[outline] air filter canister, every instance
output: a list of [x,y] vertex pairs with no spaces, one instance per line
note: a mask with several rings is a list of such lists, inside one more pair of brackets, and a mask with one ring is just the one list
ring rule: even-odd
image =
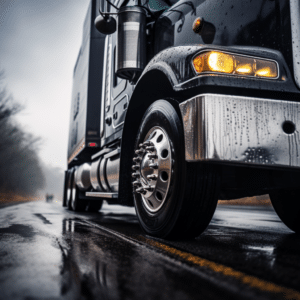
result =
[[139,77],[146,65],[146,12],[143,8],[135,6],[127,6],[120,9],[118,13],[118,32],[117,53],[116,70],[117,76],[124,79],[133,80]]

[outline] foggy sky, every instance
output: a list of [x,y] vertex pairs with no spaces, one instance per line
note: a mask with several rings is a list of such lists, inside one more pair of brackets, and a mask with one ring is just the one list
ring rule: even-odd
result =
[[72,84],[73,69],[81,43],[83,22],[90,0],[0,0],[0,69],[5,70],[5,81],[7,89],[17,101],[27,108],[16,118],[25,130],[41,137],[43,141],[40,152],[40,157],[44,163],[66,169],[68,131]]

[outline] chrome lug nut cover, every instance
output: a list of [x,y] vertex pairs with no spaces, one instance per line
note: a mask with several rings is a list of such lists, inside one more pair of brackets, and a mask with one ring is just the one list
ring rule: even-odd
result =
[[154,175],[148,175],[147,178],[149,180],[157,180],[157,175],[153,174]]
[[153,146],[148,146],[147,148],[146,146],[146,151],[151,152],[155,152],[156,148]]
[[158,164],[156,163],[152,163],[148,165],[150,166],[150,168],[154,169],[158,169]]
[[134,157],[133,160],[134,162],[139,163],[141,161],[140,157]]
[[146,194],[146,192],[144,188],[140,187],[141,188],[137,188],[136,191],[137,193]]
[[138,173],[132,173],[132,177],[135,178],[141,177],[140,176],[140,174]]
[[139,166],[139,165],[134,165],[133,164],[132,169],[136,171],[137,169],[138,171],[140,167]]
[[134,179],[133,186],[134,191],[140,194],[143,202],[147,210],[151,212],[156,212],[162,207],[166,200],[170,185],[172,173],[172,154],[170,141],[168,135],[162,128],[156,126],[151,128],[145,137],[144,142],[139,144],[139,149],[135,150],[136,155],[134,159],[133,159],[136,164],[132,166],[132,169],[137,171],[131,175]]

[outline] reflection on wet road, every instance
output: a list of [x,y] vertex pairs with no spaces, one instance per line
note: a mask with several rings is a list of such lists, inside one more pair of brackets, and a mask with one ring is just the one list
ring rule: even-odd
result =
[[165,241],[145,236],[140,229],[133,208],[105,205],[99,213],[82,213],[78,214],[68,211],[54,203],[28,203],[0,209],[0,299],[174,299],[269,299],[300,299],[300,237],[295,235],[281,223],[271,207],[251,207],[219,206],[211,224],[204,234],[192,241]]

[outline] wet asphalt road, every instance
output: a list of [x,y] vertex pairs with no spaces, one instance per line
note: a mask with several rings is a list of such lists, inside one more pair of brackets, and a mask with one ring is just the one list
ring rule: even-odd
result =
[[300,237],[294,234],[282,224],[271,207],[263,207],[219,206],[210,225],[204,234],[192,241],[167,242],[145,236],[140,229],[133,208],[104,205],[100,213],[75,213],[68,211],[57,203],[32,202],[18,205],[3,207],[0,211],[0,299],[181,299],[300,299]]

